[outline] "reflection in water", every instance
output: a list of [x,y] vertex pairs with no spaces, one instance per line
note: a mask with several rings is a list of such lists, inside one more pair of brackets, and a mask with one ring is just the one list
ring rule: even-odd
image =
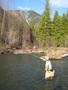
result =
[[[68,90],[68,65],[67,67],[68,63],[68,58],[63,60],[51,60],[53,67],[55,70],[56,71],[54,79],[52,81],[48,80],[45,80],[44,77],[45,72],[44,70],[45,62],[36,57],[34,57],[30,55],[0,55],[0,90]],[[38,56],[43,56],[40,54],[35,54]]]

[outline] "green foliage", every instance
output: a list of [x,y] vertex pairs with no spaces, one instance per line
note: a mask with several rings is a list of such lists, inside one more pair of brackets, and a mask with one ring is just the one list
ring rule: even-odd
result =
[[53,29],[52,33],[52,37],[54,37],[57,43],[57,46],[59,46],[59,42],[61,31],[62,24],[61,19],[61,18],[58,13],[58,11],[55,11],[53,22],[52,29]]
[[67,10],[66,19],[66,30],[68,36],[68,12]]
[[[51,13],[49,5],[49,0],[46,0],[45,10],[44,11],[40,18],[40,19],[37,30],[36,29],[37,39],[39,46],[49,46],[47,47],[52,46],[64,46],[62,47],[67,46],[68,46],[68,42],[67,44],[68,40],[68,10],[66,16],[64,12],[62,16],[63,17],[59,16],[59,14],[57,10],[55,11],[53,21],[50,20],[50,11]],[[41,44],[42,43],[44,44]]]
[[33,22],[30,27],[30,39],[33,45],[34,43],[35,45],[36,39],[36,34]]
[[65,39],[65,35],[67,35],[68,29],[67,25],[68,27],[67,22],[67,21],[65,13],[64,12],[62,18],[60,15],[59,17],[58,11],[55,11],[55,12],[52,25],[52,34],[51,32],[52,37],[54,37],[57,43],[57,46],[65,46],[65,41],[66,43]]
[[[43,13],[40,18],[40,20],[38,26],[36,34],[37,32],[37,41],[41,42],[41,40],[44,41],[43,47],[44,46],[46,46],[47,37],[52,34],[50,33],[51,31],[51,26],[50,13],[49,0],[46,0],[46,4],[44,9],[45,9]],[[44,37],[39,37],[42,36]]]
[[[27,47],[31,40],[31,44],[36,45],[36,40],[38,44],[41,47],[46,46],[48,47],[53,46],[57,46],[68,47],[68,10],[66,14],[64,12],[62,16],[63,17],[59,16],[59,14],[57,10],[55,11],[53,21],[51,21],[50,16],[51,11],[50,8],[49,4],[49,0],[45,0],[46,2],[46,3],[43,14],[41,16],[39,14],[37,19],[36,17],[37,15],[38,14],[32,11],[31,12],[29,11],[30,14],[29,14],[28,18],[32,18],[30,19],[34,18],[30,25],[30,28],[29,26],[26,22],[26,21],[20,19],[16,16],[11,15],[9,12],[5,11],[3,16],[2,14],[3,14],[0,10],[0,45],[3,45],[4,43],[9,45],[12,46],[21,46],[25,47],[27,44]],[[38,21],[39,20],[38,24],[38,27],[35,29],[34,25],[36,21]],[[39,19],[39,15],[40,17],[40,21]],[[4,20],[4,21],[2,20],[3,18]],[[2,26],[3,23],[3,28]],[[4,16],[4,18],[2,17]],[[2,34],[2,38],[1,36]]]

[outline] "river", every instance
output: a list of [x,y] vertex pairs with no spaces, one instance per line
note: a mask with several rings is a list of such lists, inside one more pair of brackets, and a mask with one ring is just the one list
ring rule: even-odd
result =
[[[0,55],[0,90],[68,90],[68,58],[64,58],[63,60],[51,60],[52,65],[55,70],[55,75],[53,80],[45,80],[44,78],[45,72],[44,68],[45,66],[45,62],[36,57],[35,57],[31,55],[27,55],[23,54],[24,55]],[[35,54],[33,55],[41,56],[41,54]]]

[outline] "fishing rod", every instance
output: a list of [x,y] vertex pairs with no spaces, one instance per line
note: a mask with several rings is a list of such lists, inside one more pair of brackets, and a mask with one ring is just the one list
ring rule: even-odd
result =
[[[32,54],[27,54],[35,57],[36,57],[40,59],[41,58],[37,56]],[[44,61],[44,56],[42,56],[42,60]]]
[[28,54],[35,57],[39,58],[41,58],[37,56],[32,54]]

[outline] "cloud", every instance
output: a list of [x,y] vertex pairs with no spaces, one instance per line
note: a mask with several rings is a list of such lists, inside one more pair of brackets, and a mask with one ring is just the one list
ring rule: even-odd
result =
[[[50,3],[53,5],[51,6],[60,7],[68,8],[68,0],[50,0]],[[43,2],[45,2],[45,0],[40,0]]]
[[28,2],[30,0],[25,0]]
[[51,6],[61,7],[68,8],[68,0],[50,0],[50,3],[53,5]]
[[18,7],[19,9],[24,10],[30,10],[30,8],[29,7],[21,8],[23,7]]
[[43,2],[46,0],[41,0]]

